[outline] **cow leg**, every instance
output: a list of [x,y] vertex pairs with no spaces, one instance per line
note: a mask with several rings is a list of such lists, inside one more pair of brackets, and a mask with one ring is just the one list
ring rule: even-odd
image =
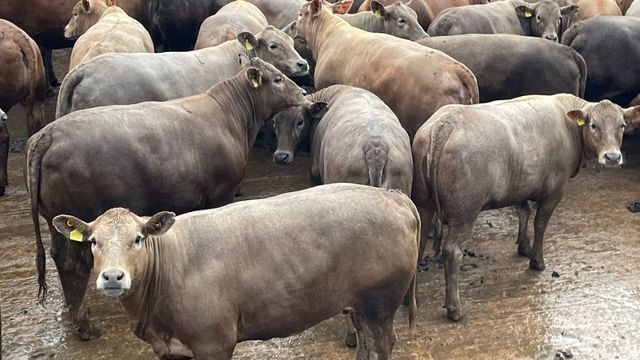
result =
[[[41,129],[44,125],[44,105],[42,102],[34,100],[34,97],[30,97],[20,104],[22,105],[26,115],[27,129],[27,133],[29,137],[31,136]],[[36,117],[34,115],[34,108],[38,109],[38,121],[36,121]]]
[[519,221],[519,226],[517,242],[518,246],[518,254],[522,256],[528,256],[530,249],[530,243],[528,235],[528,223],[531,213],[531,208],[528,201],[526,200],[515,206],[516,211]]
[[350,315],[355,327],[357,336],[357,349],[356,360],[369,360],[373,359],[382,360],[391,359],[391,353],[396,341],[396,336],[393,327],[393,314],[385,314],[381,317],[377,314],[368,314],[368,317],[359,312],[352,312]]
[[356,330],[350,315],[348,313],[345,317],[345,318],[347,325],[347,332],[345,336],[344,342],[347,347],[353,348],[357,346],[357,341]]
[[[417,206],[421,222],[421,235],[419,247],[418,258],[419,263],[423,260],[426,247],[431,229],[435,212],[431,202],[425,202],[426,206]],[[434,236],[433,243],[433,248],[436,254],[440,252],[441,239],[436,239]]]
[[56,76],[55,71],[53,66],[52,55],[52,49],[40,47],[40,49],[43,59],[46,74],[49,85],[55,87],[60,86],[60,83]]
[[70,317],[82,340],[88,340],[101,336],[100,331],[89,324],[89,312],[86,303],[85,294],[88,281],[90,277],[93,264],[93,258],[91,253],[90,246],[84,243],[77,243],[67,240],[53,228],[53,226],[49,221],[49,226],[52,238],[50,253],[56,266],[61,282],[66,302],[69,307]]
[[4,195],[5,191],[5,188],[8,184],[8,159],[9,143],[10,137],[9,135],[8,126],[5,124],[0,126],[0,196]]
[[533,246],[529,254],[530,262],[530,268],[541,271],[545,269],[543,254],[543,237],[550,218],[553,212],[561,200],[561,196],[555,196],[538,201],[538,207],[534,221],[534,239]]
[[237,335],[235,329],[230,329],[229,324],[217,324],[217,330],[213,332],[206,332],[200,333],[197,339],[190,344],[194,359],[219,360],[231,360],[237,341]]
[[458,283],[458,277],[463,255],[459,245],[471,237],[473,221],[449,220],[449,233],[445,242],[443,251],[445,270],[446,292],[445,306],[448,318],[453,321],[460,321],[463,316],[462,308],[460,302]]

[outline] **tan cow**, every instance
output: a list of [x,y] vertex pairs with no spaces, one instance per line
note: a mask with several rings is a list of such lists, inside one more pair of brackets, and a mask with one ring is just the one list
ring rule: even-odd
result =
[[329,10],[320,0],[315,0],[301,6],[300,15],[297,21],[297,37],[308,44],[313,56],[317,61],[314,75],[315,85],[319,89],[336,84],[350,85],[363,88],[370,91],[383,100],[394,112],[411,137],[430,115],[443,105],[455,103],[460,104],[477,103],[479,96],[476,78],[467,67],[442,53],[407,40],[384,34],[372,33],[353,27]]
[[[442,223],[448,223],[449,230],[444,245],[446,292],[445,308],[450,319],[458,322],[463,316],[458,290],[458,276],[463,254],[459,246],[471,237],[474,222],[481,211],[516,205],[519,224],[517,241],[519,254],[530,258],[529,266],[535,270],[544,270],[543,239],[549,219],[562,198],[563,192],[571,177],[575,177],[586,160],[597,160],[599,164],[609,167],[622,165],[623,159],[620,149],[624,133],[640,118],[640,107],[623,109],[607,100],[591,103],[567,93],[550,96],[537,95],[470,106],[454,105],[443,107],[420,129],[414,140],[412,149],[414,161],[413,199],[419,210],[424,225],[423,234],[426,240],[432,218],[436,215],[435,248],[439,253]],[[527,229],[531,210],[528,201],[536,201],[537,207],[534,224],[534,243],[530,245]],[[425,247],[424,240],[421,245],[420,257]]]
[[236,39],[238,34],[245,32],[255,34],[260,32],[266,28],[269,24],[266,18],[259,8],[249,2],[242,0],[236,0],[224,6],[215,14],[205,19],[200,28],[195,45],[196,50],[202,48],[216,46],[230,40]]
[[356,359],[389,359],[396,339],[392,324],[396,311],[405,296],[409,302],[409,323],[415,320],[416,265],[420,230],[420,218],[410,199],[400,192],[352,184],[331,184],[263,199],[239,202],[217,209],[194,212],[178,216],[165,210],[149,218],[142,218],[123,208],[110,209],[89,224],[71,215],[58,215],[52,220],[56,229],[73,243],[92,247],[97,289],[106,296],[119,298],[129,317],[131,329],[135,335],[149,343],[159,358],[231,359],[237,343],[248,340],[262,340],[295,334],[346,310],[356,325],[358,340]]
[[[44,105],[46,88],[47,88],[45,71],[43,61],[38,46],[26,33],[9,21],[0,19],[0,108],[9,111],[17,102],[21,104],[26,114],[27,132],[30,136],[39,130],[45,123]],[[7,169],[7,163],[9,139],[9,133],[6,125],[3,121],[0,125],[0,196],[4,194],[5,188],[8,184]]]
[[574,21],[579,21],[584,20],[598,16],[609,15],[618,16],[622,15],[621,9],[615,0],[573,0],[574,4],[579,6],[577,13]]
[[116,0],[81,0],[74,6],[72,16],[65,29],[65,37],[69,39],[77,39],[72,51],[69,69],[70,71],[78,65],[102,54],[111,52],[130,53],[141,52],[154,53],[153,42],[150,35],[144,27],[136,20],[127,15],[121,8],[116,5]]

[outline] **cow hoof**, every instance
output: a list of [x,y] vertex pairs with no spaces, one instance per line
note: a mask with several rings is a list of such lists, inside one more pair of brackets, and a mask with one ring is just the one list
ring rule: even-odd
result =
[[450,320],[454,322],[458,322],[462,320],[463,319],[463,315],[462,312],[454,308],[448,308],[447,311],[447,316]]
[[518,254],[521,256],[525,257],[529,257],[530,247],[520,246],[518,246]]
[[90,326],[90,329],[79,329],[78,331],[80,339],[84,341],[87,341],[101,337],[103,333],[100,329],[94,326]]
[[543,260],[540,261],[532,259],[530,261],[530,268],[534,270],[541,271],[542,271],[545,269],[545,265]]
[[356,333],[354,332],[349,331],[346,335],[344,341],[345,345],[350,348],[354,348],[357,346],[357,342]]

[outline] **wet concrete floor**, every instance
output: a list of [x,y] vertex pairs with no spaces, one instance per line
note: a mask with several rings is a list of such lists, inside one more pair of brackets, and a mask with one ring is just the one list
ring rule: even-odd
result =
[[[640,200],[640,136],[625,139],[626,166],[620,169],[600,169],[591,164],[569,183],[564,199],[550,221],[545,242],[546,271],[536,272],[528,269],[528,261],[516,255],[517,218],[511,209],[484,212],[477,221],[472,240],[462,246],[467,250],[462,267],[460,287],[467,318],[460,323],[448,322],[444,309],[444,274],[437,262],[430,263],[429,270],[419,273],[419,307],[417,324],[413,332],[409,332],[406,309],[400,309],[396,318],[397,341],[393,355],[398,359],[640,359],[640,213],[633,214],[626,208],[631,202]],[[2,311],[2,359],[154,359],[150,347],[130,333],[125,313],[118,302],[103,297],[90,285],[88,292],[93,321],[105,332],[101,338],[88,342],[78,340],[71,329],[54,265],[51,259],[47,260],[47,278],[50,288],[48,302],[42,307],[36,301],[35,244],[23,176],[24,153],[10,154],[10,183],[5,196],[0,198],[0,307]],[[335,317],[290,338],[241,343],[236,349],[234,359],[353,359],[355,352],[342,346],[344,326],[342,317]],[[308,156],[300,155],[289,167],[273,165],[270,153],[264,150],[254,153],[243,189],[243,198],[261,197],[308,187]],[[8,115],[12,136],[24,138],[24,119],[18,105]],[[47,107],[49,121],[53,112],[53,97]],[[64,61],[57,61],[59,74],[64,73]],[[69,54],[58,52],[56,59],[63,60]],[[45,235],[45,244],[48,249],[49,237]]]

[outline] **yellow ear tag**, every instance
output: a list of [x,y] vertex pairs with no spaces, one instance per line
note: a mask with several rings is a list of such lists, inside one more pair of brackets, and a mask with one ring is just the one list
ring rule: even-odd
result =
[[259,86],[259,84],[257,80],[256,79],[252,79],[252,84],[254,88],[258,88]]
[[525,10],[524,15],[527,19],[528,18],[532,17],[532,15],[531,11],[527,10]]
[[253,47],[249,40],[245,40],[245,47],[247,51],[249,51],[253,49]]
[[375,16],[380,17],[382,16],[381,13],[380,9],[377,9],[374,13]]
[[70,232],[69,237],[70,240],[81,242],[83,241],[83,236],[81,232],[76,229],[75,229]]
[[583,119],[580,119],[576,120],[577,125],[580,127],[584,126],[585,125],[585,121]]

